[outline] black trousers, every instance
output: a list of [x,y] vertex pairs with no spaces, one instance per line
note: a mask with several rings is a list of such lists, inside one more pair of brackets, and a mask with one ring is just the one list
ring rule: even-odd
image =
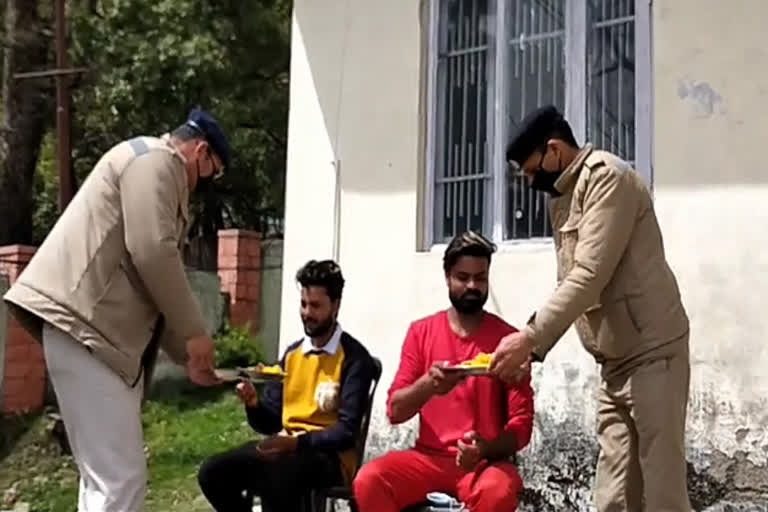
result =
[[306,512],[311,489],[329,487],[343,484],[339,458],[335,453],[319,452],[303,452],[282,457],[274,461],[267,461],[259,457],[256,450],[257,442],[250,442],[240,447],[224,453],[212,456],[203,463],[198,474],[198,479],[202,492],[217,512],[252,512],[252,496],[260,496],[262,512]]

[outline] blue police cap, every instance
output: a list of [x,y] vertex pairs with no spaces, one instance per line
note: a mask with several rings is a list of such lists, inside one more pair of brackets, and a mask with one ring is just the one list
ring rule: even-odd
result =
[[230,166],[231,159],[231,151],[228,140],[216,120],[207,112],[201,109],[197,108],[190,111],[186,124],[202,134],[212,149],[221,160],[225,168]]
[[552,105],[547,105],[531,112],[522,120],[514,136],[507,146],[506,155],[507,162],[514,162],[520,166],[536,151],[540,149],[548,140],[555,129],[561,126],[564,121],[562,114]]

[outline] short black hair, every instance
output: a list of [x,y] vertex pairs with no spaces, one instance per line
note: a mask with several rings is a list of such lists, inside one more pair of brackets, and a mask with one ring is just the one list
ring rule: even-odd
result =
[[490,241],[482,235],[473,231],[466,231],[455,236],[451,241],[445,251],[443,259],[443,268],[446,273],[449,272],[461,257],[466,256],[485,258],[490,265],[492,255],[496,250],[496,246]]
[[579,148],[570,125],[558,109],[553,105],[547,105],[531,112],[522,119],[517,127],[516,132],[508,144],[506,152],[506,159],[508,163],[520,166],[532,155],[537,152],[545,152],[546,144],[550,139],[558,139],[575,148]]
[[319,286],[325,288],[327,294],[333,302],[341,298],[345,282],[340,268],[338,264],[332,260],[310,260],[297,271],[296,280],[304,289],[313,286]]
[[204,135],[200,131],[189,125],[185,123],[179,126],[171,132],[171,136],[183,142],[191,140],[205,140]]
[[552,129],[547,140],[552,139],[559,139],[571,146],[577,148],[579,147],[574,135],[571,127],[567,120],[561,118]]

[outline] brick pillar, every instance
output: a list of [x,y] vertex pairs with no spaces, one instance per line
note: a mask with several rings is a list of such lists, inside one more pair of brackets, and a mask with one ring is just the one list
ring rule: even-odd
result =
[[232,229],[218,231],[218,273],[221,284],[221,291],[229,294],[230,302],[230,324],[234,326],[243,326],[248,324],[252,333],[256,333],[259,329],[260,315],[262,245],[261,234],[253,231]]
[[6,275],[9,280],[9,284],[13,284],[24,269],[36,251],[36,247],[21,245],[0,246],[0,274]]
[[[41,345],[30,336],[17,322],[13,316],[8,313],[6,345],[3,377],[2,396],[0,400],[2,407],[2,413],[22,413],[42,409],[45,390],[45,364]],[[0,273],[6,275],[11,286],[21,273],[37,248],[21,245],[0,247]]]

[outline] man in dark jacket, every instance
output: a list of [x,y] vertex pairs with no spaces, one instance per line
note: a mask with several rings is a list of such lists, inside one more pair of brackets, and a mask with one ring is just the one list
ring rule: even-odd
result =
[[266,512],[300,512],[311,489],[344,484],[349,485],[357,468],[356,443],[359,436],[373,374],[373,361],[366,349],[354,338],[342,330],[337,321],[344,281],[338,265],[330,260],[317,262],[312,260],[298,271],[297,280],[301,287],[301,316],[306,336],[288,347],[279,365],[285,374],[282,383],[267,383],[261,400],[249,381],[238,384],[238,393],[245,405],[249,423],[256,431],[271,436],[260,442],[250,442],[229,452],[213,456],[204,463],[199,472],[199,481],[202,491],[218,512],[251,512],[250,495],[260,495],[262,510]]

